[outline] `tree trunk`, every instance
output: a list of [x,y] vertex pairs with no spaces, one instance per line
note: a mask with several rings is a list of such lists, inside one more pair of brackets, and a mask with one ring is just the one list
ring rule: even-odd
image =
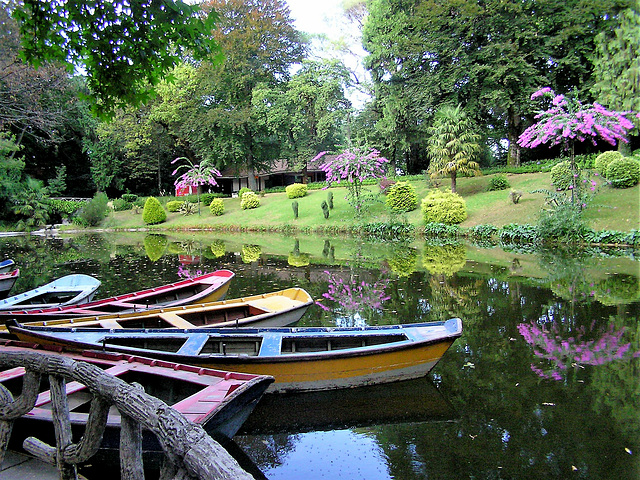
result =
[[514,166],[520,166],[521,159],[520,156],[520,147],[517,142],[520,134],[520,126],[522,121],[519,115],[514,111],[513,107],[509,107],[507,114],[507,133],[509,145],[508,148],[507,165]]
[[456,174],[455,172],[451,174],[451,187],[452,193],[457,193],[456,188]]

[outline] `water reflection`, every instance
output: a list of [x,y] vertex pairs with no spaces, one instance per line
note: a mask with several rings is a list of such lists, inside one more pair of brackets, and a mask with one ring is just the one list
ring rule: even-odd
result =
[[[534,254],[522,248],[494,249],[457,245],[363,243],[357,239],[253,235],[137,235],[81,235],[57,240],[28,238],[0,239],[0,255],[16,259],[22,272],[14,291],[26,290],[68,273],[89,273],[102,281],[100,298],[178,280],[178,268],[210,270],[228,268],[236,273],[227,296],[238,297],[300,285],[330,310],[312,307],[298,324],[330,326],[345,321],[379,324],[407,323],[461,317],[464,323],[464,332],[429,376],[428,388],[436,389],[452,408],[454,421],[434,421],[427,411],[413,417],[400,403],[374,396],[352,405],[349,391],[328,401],[326,410],[317,401],[293,401],[278,414],[265,413],[251,422],[274,431],[236,437],[245,452],[269,479],[332,478],[396,480],[482,478],[564,479],[573,478],[634,480],[640,477],[640,358],[633,355],[640,350],[639,262],[635,256],[590,255],[550,251]],[[181,264],[182,244],[189,239],[200,260],[196,265]],[[550,376],[558,370],[563,380],[544,378],[531,368],[532,364]],[[363,281],[362,296],[373,308],[356,307]],[[340,281],[351,289],[351,296],[341,297]],[[372,415],[365,423],[358,420],[358,415]],[[333,291],[337,302],[322,295]],[[368,290],[379,293],[367,299]]]

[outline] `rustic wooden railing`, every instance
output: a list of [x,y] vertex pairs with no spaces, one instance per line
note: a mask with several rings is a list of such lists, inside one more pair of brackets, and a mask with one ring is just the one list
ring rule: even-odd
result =
[[[57,467],[61,480],[74,480],[78,478],[77,465],[87,461],[98,451],[111,405],[115,405],[122,417],[120,440],[121,480],[144,480],[142,454],[142,428],[148,429],[157,436],[165,455],[160,478],[164,480],[195,480],[253,479],[224,448],[210,437],[201,426],[192,423],[179,413],[160,400],[145,393],[139,385],[129,384],[91,364],[54,355],[28,352],[4,352],[0,351],[0,369],[24,367],[26,371],[21,394],[16,398],[0,383],[0,465],[3,460],[9,441],[14,421],[33,409],[37,399],[41,375],[49,375],[56,446],[51,446],[33,437],[27,437],[22,446],[34,456]],[[68,380],[85,384],[93,395],[86,429],[78,443],[72,443],[71,428],[65,385]]]

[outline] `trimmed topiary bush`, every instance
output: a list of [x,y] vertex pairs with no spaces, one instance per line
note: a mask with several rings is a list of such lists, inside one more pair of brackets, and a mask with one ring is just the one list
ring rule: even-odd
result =
[[168,241],[166,235],[148,234],[144,239],[144,244],[145,252],[150,260],[153,262],[155,262],[163,256],[165,251],[167,247]]
[[133,208],[133,204],[124,200],[124,199],[120,198],[118,199],[114,199],[112,203],[113,209],[115,212],[130,210]]
[[172,213],[179,212],[180,208],[184,202],[182,201],[174,200],[176,201],[171,201],[167,202],[166,206],[168,211]]
[[167,216],[166,212],[156,197],[149,197],[146,201],[144,206],[143,213],[143,222],[148,225],[158,224],[164,222]]
[[334,207],[333,194],[334,193],[330,191],[328,192],[327,193],[327,202],[330,209],[333,209]]
[[210,201],[209,208],[212,215],[217,216],[223,215],[224,211],[224,203],[222,199],[220,198],[215,198]]
[[243,199],[242,198],[243,194],[249,192],[253,192],[250,188],[246,187],[244,187],[240,189],[238,193],[239,198]]
[[288,198],[290,199],[302,197],[306,196],[307,192],[307,185],[305,184],[296,183],[286,186],[285,190]]
[[326,201],[323,200],[321,204],[321,208],[325,219],[328,219],[330,214],[330,210],[328,205]]
[[292,208],[294,216],[294,220],[298,218],[299,210],[299,206],[297,201],[293,201],[292,204]]
[[243,263],[251,263],[259,260],[262,253],[260,245],[250,245],[246,244],[242,246],[241,255]]
[[409,182],[398,182],[388,188],[388,190],[385,202],[387,207],[394,213],[400,213],[412,211],[417,207],[418,199],[415,189]]
[[639,162],[632,158],[621,157],[621,158],[611,161],[606,170],[606,178],[614,188],[628,188],[637,184],[640,180],[640,162]]
[[425,223],[430,223],[434,222],[448,224],[448,225],[459,224],[467,218],[467,210],[465,200],[459,195],[450,191],[443,192],[438,190],[431,190],[428,194],[422,201],[421,206],[422,213]]
[[505,189],[510,188],[510,185],[505,174],[497,174],[490,179],[487,189],[487,191],[496,191]]
[[251,209],[256,208],[260,206],[260,201],[258,196],[252,191],[248,191],[243,194],[241,200],[241,209],[245,210],[246,209]]
[[214,199],[222,197],[223,195],[219,193],[209,192],[200,195],[200,201],[206,206],[210,206],[211,203]]
[[573,174],[570,165],[570,161],[566,161],[556,164],[551,170],[551,175],[552,183],[556,190],[565,190],[569,188],[572,184],[573,178]]
[[597,156],[594,163],[594,167],[597,172],[601,175],[606,177],[606,173],[608,165],[614,160],[617,160],[623,158],[623,155],[618,151],[609,151],[601,153]]

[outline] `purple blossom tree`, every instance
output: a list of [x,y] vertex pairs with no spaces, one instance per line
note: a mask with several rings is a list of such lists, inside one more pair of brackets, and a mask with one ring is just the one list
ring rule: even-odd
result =
[[576,173],[574,147],[576,141],[581,142],[591,140],[595,146],[597,139],[602,139],[614,146],[619,142],[628,142],[627,132],[635,127],[627,117],[633,112],[623,112],[609,111],[598,103],[588,104],[583,104],[577,99],[556,94],[550,87],[544,87],[533,94],[530,100],[545,99],[549,102],[546,110],[542,110],[534,118],[538,121],[526,129],[519,137],[518,143],[521,147],[534,148],[543,144],[555,145],[562,144],[569,153],[571,169],[573,173],[572,195],[576,185],[577,171]]
[[187,168],[186,172],[182,174],[175,180],[174,185],[178,188],[183,188],[196,187],[198,206],[198,212],[200,216],[199,186],[207,184],[214,186],[218,185],[214,177],[222,175],[216,168],[200,164],[194,165],[192,161],[185,157],[179,157],[170,162],[173,164],[179,161],[187,161],[188,165],[184,164],[180,165],[173,171],[172,175],[176,175],[182,168]]
[[[371,178],[379,178],[381,179],[386,177],[386,170],[385,165],[389,160],[380,156],[380,152],[374,149],[365,149],[357,147],[353,147],[345,150],[334,159],[329,160],[322,164],[319,168],[326,173],[326,180],[329,186],[336,184],[345,183],[348,190],[347,198],[350,204],[355,208],[358,213],[362,212],[366,200],[362,194],[363,190],[362,188],[364,180]],[[318,160],[328,152],[320,152],[312,161]]]

